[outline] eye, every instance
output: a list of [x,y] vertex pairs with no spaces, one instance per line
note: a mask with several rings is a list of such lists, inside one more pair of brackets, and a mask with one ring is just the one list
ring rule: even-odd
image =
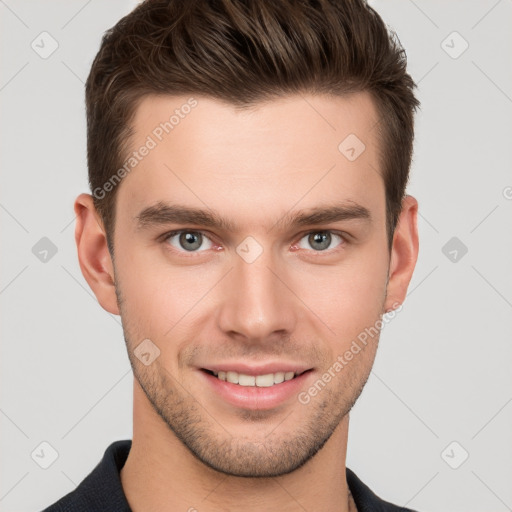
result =
[[341,246],[345,242],[344,238],[340,235],[329,231],[315,231],[307,234],[301,239],[297,245],[300,248],[309,249],[301,245],[302,241],[306,239],[306,243],[311,247],[317,252],[319,252],[327,250],[333,241],[333,237],[337,237],[341,241],[337,247]]
[[204,234],[198,231],[192,231],[182,230],[180,231],[176,231],[169,233],[165,236],[164,241],[170,244],[171,246],[180,251],[184,250],[187,252],[203,252],[201,251],[197,251],[203,244],[205,240],[210,244],[204,250],[212,248],[212,241]]

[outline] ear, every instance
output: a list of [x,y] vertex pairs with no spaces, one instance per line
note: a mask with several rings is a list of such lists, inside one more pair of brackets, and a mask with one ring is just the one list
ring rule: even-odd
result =
[[416,264],[419,248],[419,243],[417,225],[417,218],[418,204],[416,199],[411,196],[407,196],[403,199],[402,206],[402,210],[394,233],[388,277],[387,292],[384,311],[387,312],[395,309],[404,302],[409,284]]
[[97,212],[91,194],[80,194],[75,201],[74,208],[77,220],[75,231],[75,239],[77,247],[79,263],[83,275],[103,308],[110,313],[120,315],[119,311],[114,282],[114,268],[110,253],[108,249],[106,234],[100,217]]

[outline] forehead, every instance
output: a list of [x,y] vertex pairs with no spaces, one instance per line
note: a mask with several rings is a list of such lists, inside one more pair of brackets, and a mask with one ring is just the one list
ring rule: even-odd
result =
[[357,93],[350,96],[302,95],[289,96],[259,104],[249,109],[237,109],[232,105],[210,98],[197,96],[148,96],[139,103],[133,122],[134,134],[130,141],[132,150],[136,153],[118,192],[117,209],[132,217],[144,208],[160,202],[174,202],[230,213],[240,221],[255,225],[260,224],[265,215],[276,218],[291,209],[315,207],[324,203],[332,204],[341,201],[354,201],[370,209],[384,203],[384,186],[379,171],[379,156],[376,125],[379,116],[369,93]]

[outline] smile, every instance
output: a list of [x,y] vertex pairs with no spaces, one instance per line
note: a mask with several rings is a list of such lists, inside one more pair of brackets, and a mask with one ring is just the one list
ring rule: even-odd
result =
[[293,372],[279,372],[260,375],[249,375],[232,371],[216,371],[204,370],[207,372],[216,377],[220,380],[246,387],[270,387],[291,380],[300,374]]

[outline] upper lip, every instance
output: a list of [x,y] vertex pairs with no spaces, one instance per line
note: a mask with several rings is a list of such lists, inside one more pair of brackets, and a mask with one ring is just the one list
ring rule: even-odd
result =
[[270,374],[274,374],[278,372],[293,372],[297,375],[313,368],[304,364],[285,362],[271,362],[264,364],[256,365],[252,365],[240,362],[240,363],[233,362],[231,363],[217,363],[202,367],[200,368],[214,372],[225,371],[232,371],[250,376],[254,376]]

